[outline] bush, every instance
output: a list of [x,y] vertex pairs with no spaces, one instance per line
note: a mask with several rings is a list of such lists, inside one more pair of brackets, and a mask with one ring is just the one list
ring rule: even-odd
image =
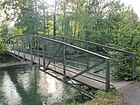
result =
[[5,52],[7,49],[6,44],[5,46],[4,42],[2,38],[0,38],[0,54],[6,53]]

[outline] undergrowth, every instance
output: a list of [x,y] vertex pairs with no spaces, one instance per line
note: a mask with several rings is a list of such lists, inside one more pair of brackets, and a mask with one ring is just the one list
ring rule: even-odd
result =
[[90,101],[88,101],[82,105],[118,105],[119,101],[120,103],[120,98],[118,92],[117,91],[107,92],[109,93],[102,91],[100,91],[100,90],[96,92],[95,97],[96,98],[94,98]]

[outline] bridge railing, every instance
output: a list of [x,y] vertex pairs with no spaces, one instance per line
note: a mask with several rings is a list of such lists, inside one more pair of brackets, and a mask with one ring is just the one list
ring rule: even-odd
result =
[[[110,61],[109,57],[87,50],[74,45],[75,44],[68,43],[64,37],[63,36],[61,40],[55,40],[55,39],[42,36],[34,35],[17,35],[19,36],[14,36],[10,38],[7,41],[8,46],[9,44],[9,51],[13,53],[19,57],[30,60],[35,63],[39,63],[43,68],[44,72],[46,70],[52,69],[51,70],[56,72],[60,74],[63,74],[65,78],[69,77],[70,78],[66,79],[67,82],[71,80],[81,80],[84,84],[88,84],[90,87],[90,84],[86,81],[82,80],[82,78],[87,78],[95,81],[104,84],[104,87],[100,87],[100,88],[104,88],[107,91],[109,91],[110,87]],[[96,72],[102,69],[102,72],[98,73]]]
[[[69,37],[63,36],[55,36],[55,37],[51,35],[43,35],[44,37],[55,38],[57,40],[62,41],[66,43],[73,44],[71,45],[77,46],[90,51],[103,55],[110,58],[110,66],[112,75],[115,74],[120,75],[125,78],[119,78],[114,75],[113,77],[116,77],[111,79],[129,79],[124,77],[126,76],[127,77],[129,76],[133,78],[136,67],[136,54],[132,52],[126,51],[112,47],[104,45],[103,45],[96,43],[84,40],[77,39]],[[94,72],[100,72],[98,73],[102,72],[103,69],[101,69]]]

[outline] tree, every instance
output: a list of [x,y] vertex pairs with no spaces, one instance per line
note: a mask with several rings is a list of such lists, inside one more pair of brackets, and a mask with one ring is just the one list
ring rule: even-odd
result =
[[[10,1],[10,0],[8,1],[4,1],[2,4],[3,7],[5,11],[6,17],[8,21],[15,21],[15,25],[16,27],[20,27],[23,31],[23,33],[30,34],[37,34],[39,29],[38,30],[38,25],[42,24],[41,23],[40,21],[39,23],[40,18],[39,16],[39,12],[35,11],[37,10],[37,6],[36,6],[38,2],[35,0],[14,0]],[[12,18],[8,18],[12,16],[14,15],[14,17]],[[10,12],[9,10],[10,8]]]

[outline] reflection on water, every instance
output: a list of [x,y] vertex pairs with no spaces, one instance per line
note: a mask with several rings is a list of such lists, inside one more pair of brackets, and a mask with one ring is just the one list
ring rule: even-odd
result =
[[38,70],[38,67],[34,66],[32,67],[28,67],[13,69],[11,69],[0,71],[0,105],[52,105],[56,103],[60,103],[62,101],[66,99],[72,98],[72,94],[75,90],[64,84],[60,81]]
[[2,90],[5,94],[4,95],[6,99],[6,101],[9,105],[13,105],[20,104],[21,100],[21,99],[18,93],[14,84],[10,79],[9,74],[8,76],[7,72],[5,72],[4,75],[3,81]]

